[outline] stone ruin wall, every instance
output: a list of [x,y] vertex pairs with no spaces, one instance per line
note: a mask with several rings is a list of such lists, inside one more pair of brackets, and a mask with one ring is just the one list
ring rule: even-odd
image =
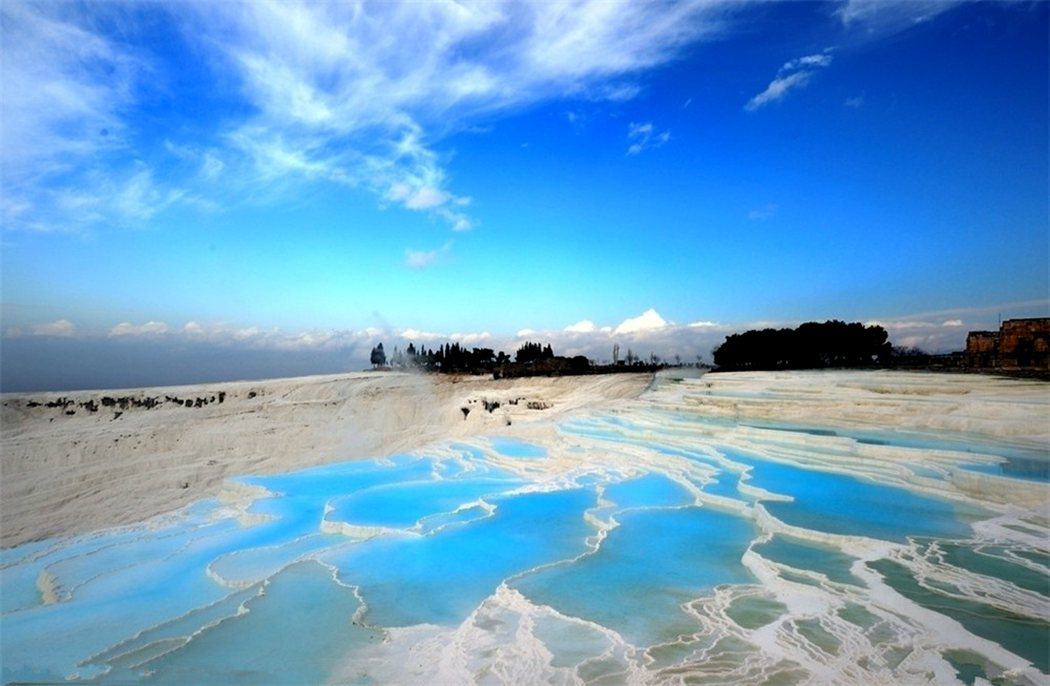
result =
[[1009,319],[1001,324],[999,332],[985,331],[972,331],[968,334],[964,356],[966,366],[1011,369],[1030,369],[1045,370],[1050,369],[1050,318]]
[[998,354],[1000,366],[1012,368],[1027,368],[1031,367],[1046,368],[1050,365],[1050,318],[1035,319],[1008,320],[1001,325]]

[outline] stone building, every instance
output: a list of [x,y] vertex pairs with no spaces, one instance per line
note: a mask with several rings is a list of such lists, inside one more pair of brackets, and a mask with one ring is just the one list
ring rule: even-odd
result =
[[968,334],[964,356],[966,365],[970,367],[980,367],[1016,370],[1050,370],[1050,318],[1028,318],[1003,321],[998,332],[988,331],[972,331]]
[[999,365],[1005,368],[1034,368],[1045,369],[1050,367],[1050,318],[1032,318],[1008,320],[1001,325],[999,340]]
[[971,331],[967,336],[965,353],[967,366],[976,367],[991,367],[996,366],[997,362],[999,339],[999,332],[987,331]]

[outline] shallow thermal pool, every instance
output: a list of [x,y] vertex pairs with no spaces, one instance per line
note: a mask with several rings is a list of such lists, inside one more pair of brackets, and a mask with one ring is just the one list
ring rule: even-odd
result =
[[[542,442],[502,437],[436,445],[417,454],[332,465],[276,476],[244,476],[230,486],[253,497],[242,507],[211,499],[145,524],[21,546],[2,553],[2,675],[5,683],[87,681],[94,683],[222,684],[538,682],[604,684],[689,679],[699,683],[974,683],[980,677],[1003,683],[1048,683],[1050,541],[1045,521],[1022,509],[969,499],[949,487],[954,469],[995,480],[995,457],[1042,461],[1046,456],[970,442],[961,451],[957,435],[918,442],[866,429],[862,436],[817,428],[713,422],[671,403],[664,388],[659,407],[645,400],[565,421]],[[1026,470],[1027,488],[1045,487]]]

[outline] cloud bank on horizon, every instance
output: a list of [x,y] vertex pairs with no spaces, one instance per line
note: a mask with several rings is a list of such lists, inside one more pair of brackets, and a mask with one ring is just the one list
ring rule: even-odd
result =
[[[120,322],[105,332],[81,331],[69,320],[40,323],[26,330],[9,327],[2,336],[9,341],[30,337],[95,338],[155,341],[163,338],[222,346],[295,351],[347,351],[352,361],[365,360],[369,349],[380,342],[403,348],[412,343],[433,346],[453,342],[469,347],[487,347],[512,353],[525,342],[534,341],[553,344],[560,355],[585,355],[598,361],[610,358],[612,345],[619,343],[625,352],[632,344],[637,354],[657,354],[667,361],[676,355],[691,363],[697,355],[706,356],[729,335],[749,329],[797,326],[797,321],[759,321],[744,323],[725,323],[710,321],[678,323],[667,320],[651,308],[637,316],[627,318],[616,325],[598,325],[590,320],[583,320],[560,329],[551,330],[524,328],[513,334],[495,334],[487,331],[442,333],[411,328],[371,327],[354,330],[320,329],[293,331],[190,321],[179,327],[160,321],[150,321],[139,324]],[[895,345],[922,348],[930,352],[945,352],[960,349],[968,329],[984,322],[988,314],[1024,316],[1050,306],[1050,298],[962,310],[957,309],[900,317],[890,317],[867,320],[863,324],[883,326]]]
[[[38,324],[25,331],[9,327],[4,334],[4,356],[0,358],[0,386],[6,391],[43,391],[154,386],[346,372],[368,368],[370,350],[380,342],[389,350],[413,345],[434,348],[449,342],[512,353],[527,341],[550,343],[558,355],[583,355],[601,364],[611,361],[614,345],[619,347],[621,358],[631,352],[647,362],[653,354],[668,363],[712,363],[712,351],[730,335],[750,329],[794,327],[801,321],[758,321],[745,324],[708,321],[672,323],[651,308],[614,326],[583,320],[559,330],[522,329],[509,336],[484,331],[442,333],[409,328],[371,327],[354,330],[319,329],[294,331],[191,321],[180,327],[158,321],[117,323],[106,332],[81,331],[68,319]],[[1050,308],[1050,298],[985,307],[929,312],[905,317],[874,319],[863,323],[886,328],[892,344],[938,353],[960,350],[970,329],[982,328],[989,315],[1027,316]]]

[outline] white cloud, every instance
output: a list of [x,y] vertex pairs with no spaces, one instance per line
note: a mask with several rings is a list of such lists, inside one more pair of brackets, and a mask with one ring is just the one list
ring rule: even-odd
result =
[[653,131],[653,126],[651,122],[645,123],[640,123],[630,122],[628,129],[628,138],[638,138],[651,135]]
[[61,319],[53,322],[35,325],[30,328],[34,335],[45,336],[67,337],[72,336],[78,331],[76,325],[66,319]]
[[770,103],[782,99],[790,90],[804,86],[810,80],[812,73],[808,71],[800,71],[774,79],[765,90],[754,96],[745,106],[746,111],[754,111]]
[[126,322],[119,323],[112,328],[109,333],[110,337],[153,335],[163,334],[168,332],[169,328],[166,323],[158,321],[149,321],[141,325],[136,325]]
[[810,80],[818,69],[827,68],[832,62],[832,56],[829,48],[821,53],[808,55],[791,60],[781,66],[776,76],[763,91],[752,97],[745,106],[746,111],[754,111],[764,106],[782,99],[791,91],[804,87]]
[[405,183],[399,182],[391,186],[386,196],[388,199],[400,202],[410,209],[431,209],[442,205],[453,197],[448,193],[437,189],[431,186],[413,187]]
[[641,123],[635,123],[633,122],[629,124],[627,138],[631,142],[627,150],[626,154],[630,156],[639,154],[645,150],[661,147],[670,140],[670,131],[656,132],[651,122]]
[[963,325],[963,321],[960,319],[950,319],[952,320],[947,320],[942,323],[942,326],[947,327],[959,327]]
[[669,326],[668,322],[661,317],[654,309],[650,308],[640,315],[636,317],[626,319],[617,326],[613,332],[616,335],[634,334],[639,332],[648,331],[665,328]]
[[847,0],[834,10],[845,27],[855,29],[874,38],[896,33],[929,20],[939,14],[962,4],[966,0]]
[[476,333],[454,333],[450,334],[449,339],[454,342],[458,342],[464,345],[476,345],[490,340],[493,336],[488,332],[478,332]]
[[402,331],[399,334],[401,338],[410,341],[430,341],[438,339],[446,339],[449,337],[444,334],[433,332],[429,332],[410,328]]
[[843,103],[843,106],[852,109],[859,109],[864,106],[865,99],[863,95],[859,95],[852,97],[846,98]]
[[442,205],[450,199],[450,194],[431,187],[422,187],[414,192],[404,203],[407,208],[412,209],[428,209]]
[[825,52],[801,57],[787,62],[780,68],[780,73],[794,71],[805,68],[821,68],[830,66],[832,59],[831,55]]
[[583,320],[568,326],[563,331],[577,333],[591,333],[597,330],[596,324],[589,320]]
[[451,243],[447,243],[440,248],[428,251],[415,250],[409,249],[405,250],[405,266],[414,270],[422,270],[430,266],[445,256],[451,250]]
[[[448,222],[453,231],[460,232],[468,231],[476,226],[476,222],[469,217],[463,212],[445,207],[441,207],[436,212],[437,215]],[[454,201],[455,204],[462,206],[469,204],[469,198],[456,197]]]

